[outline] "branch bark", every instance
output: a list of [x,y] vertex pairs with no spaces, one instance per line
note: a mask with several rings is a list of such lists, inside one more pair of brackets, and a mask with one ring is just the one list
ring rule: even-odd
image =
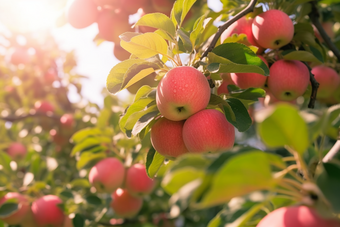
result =
[[308,105],[308,109],[309,108],[313,109],[314,108],[317,94],[317,91],[319,87],[319,83],[316,80],[314,76],[311,72],[311,68],[309,66],[306,62],[303,62],[307,67],[309,71],[310,75],[310,80],[312,88],[312,90],[309,103]]
[[237,14],[232,18],[230,19],[221,26],[219,26],[218,30],[210,44],[206,50],[205,50],[200,59],[201,60],[208,55],[208,53],[212,51],[223,32],[231,25],[239,19],[251,12],[253,12],[255,6],[257,2],[257,0],[251,0],[247,7],[245,8]]

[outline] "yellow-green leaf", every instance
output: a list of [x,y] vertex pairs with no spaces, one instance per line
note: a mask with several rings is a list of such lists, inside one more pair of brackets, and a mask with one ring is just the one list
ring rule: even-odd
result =
[[160,29],[168,33],[173,37],[175,37],[176,32],[175,27],[173,23],[165,14],[159,13],[150,13],[152,14],[147,14],[145,15],[141,18],[138,21],[135,25],[136,26],[147,26],[155,28]]

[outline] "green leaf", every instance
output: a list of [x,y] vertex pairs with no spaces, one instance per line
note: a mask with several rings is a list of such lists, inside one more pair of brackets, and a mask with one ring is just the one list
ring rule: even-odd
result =
[[[71,156],[73,156],[79,152],[86,151],[98,146],[102,143],[103,143],[103,141],[96,137],[88,137],[88,138],[80,143],[73,147],[71,154]],[[110,143],[111,143],[111,139],[107,137],[105,142]]]
[[112,109],[108,109],[104,108],[100,111],[100,113],[97,119],[97,124],[95,125],[99,128],[104,128],[108,126],[108,122],[111,116],[112,111],[110,110]]
[[134,125],[132,129],[132,135],[136,136],[139,133],[156,117],[159,113],[159,111],[156,105],[153,106],[148,108],[147,110],[143,111],[143,114],[137,121]]
[[124,84],[126,81],[125,79],[124,82],[122,86],[123,88],[121,90],[125,89],[136,83],[146,77],[155,72],[156,71],[152,68],[148,68],[144,69],[139,70],[139,72],[132,77],[131,80],[128,81],[126,85]]
[[308,131],[307,126],[303,119],[300,115],[298,111],[295,106],[286,103],[282,103],[274,106],[265,113],[262,114],[264,119],[260,119],[258,126],[258,131],[260,136],[264,142],[268,147],[282,147],[287,145],[302,155],[309,145]]
[[11,163],[12,159],[7,153],[0,151],[0,165],[2,165],[4,169],[5,170],[9,172],[12,172],[11,166],[10,165],[10,161]]
[[231,113],[229,107],[224,105],[223,108],[225,112],[225,115],[229,122],[235,126],[238,130],[239,132],[243,132],[247,130],[252,124],[252,120],[249,114],[247,109],[242,102],[238,99],[232,98],[230,98],[225,101],[230,105],[230,106],[233,113]]
[[74,198],[73,193],[72,195],[72,191],[68,190],[63,190],[65,191],[62,191],[59,195],[69,199],[70,198]]
[[165,157],[161,155],[152,147],[151,147],[147,154],[146,167],[147,173],[150,178],[154,178],[161,167],[164,163]]
[[180,28],[184,19],[191,8],[196,1],[197,0],[178,0],[174,3],[171,14],[171,18],[174,24],[179,26]]
[[176,33],[176,31],[175,27],[173,23],[165,14],[159,13],[150,13],[152,14],[147,14],[140,18],[135,25],[136,26],[147,26],[162,30],[166,32],[173,37],[175,37]]
[[81,214],[76,214],[74,218],[72,220],[73,226],[76,227],[84,227],[85,225],[85,220]]
[[88,180],[89,179],[81,179],[80,178],[73,180],[70,184],[72,189],[77,188],[90,188],[91,186]]
[[244,90],[231,91],[229,95],[235,98],[240,99],[256,101],[258,101],[258,97],[259,98],[265,97],[266,93],[265,90],[264,90],[260,88],[249,88]]
[[106,156],[105,152],[97,153],[87,152],[83,152],[80,157],[78,161],[77,162],[77,169],[79,170],[85,168],[89,168],[93,166],[97,162],[102,159],[106,158]]
[[192,52],[193,48],[190,38],[189,39],[189,34],[182,29],[178,29],[178,34],[183,44],[183,46],[186,51],[183,52],[188,52],[188,53]]
[[19,210],[20,209],[20,205],[16,203],[11,202],[7,202],[3,204],[0,207],[0,218],[5,218],[13,214]]
[[85,128],[75,133],[72,137],[72,139],[73,143],[77,143],[76,144],[81,142],[88,137],[93,136],[109,136],[109,137],[113,135],[113,133],[112,129],[108,128],[103,129],[95,128]]
[[308,62],[323,63],[311,53],[306,51],[287,51],[282,53],[283,57],[283,59],[288,60],[293,60],[304,61]]
[[192,44],[193,47],[197,46],[196,45],[196,43],[199,37],[204,29],[203,24],[204,24],[204,20],[206,17],[206,15],[202,15],[204,16],[199,17],[196,21],[194,25],[193,30],[190,34],[190,40]]
[[102,201],[98,196],[94,195],[90,195],[86,197],[86,199],[87,203],[97,206],[102,204]]

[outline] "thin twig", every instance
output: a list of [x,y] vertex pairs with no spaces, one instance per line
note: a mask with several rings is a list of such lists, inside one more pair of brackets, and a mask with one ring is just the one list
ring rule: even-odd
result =
[[206,50],[205,50],[200,59],[201,60],[208,55],[208,53],[212,51],[223,32],[231,25],[239,19],[251,12],[253,12],[255,6],[257,2],[257,0],[251,0],[247,7],[241,11],[232,18],[230,19],[221,26],[219,26],[218,30],[210,44]]
[[314,108],[317,95],[318,87],[319,89],[319,84],[316,80],[314,76],[314,74],[312,74],[310,66],[305,62],[303,62],[307,67],[309,71],[310,76],[310,80],[312,88],[312,90],[309,103],[308,105],[308,109],[309,108],[313,109]]
[[333,159],[337,154],[340,150],[340,140],[338,140],[330,150],[324,157],[322,161],[325,163],[326,163]]

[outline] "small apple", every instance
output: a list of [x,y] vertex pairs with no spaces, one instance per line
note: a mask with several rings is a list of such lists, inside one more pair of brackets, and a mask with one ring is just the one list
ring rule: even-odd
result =
[[52,112],[53,113],[55,109],[54,110],[54,106],[49,102],[47,101],[36,101],[34,105],[36,112],[41,113],[45,113],[45,114],[50,112],[50,113]]
[[275,98],[282,101],[291,101],[295,99],[304,94],[309,84],[310,78],[310,74],[308,68],[302,62],[294,60],[277,60],[270,68],[270,75],[268,78],[268,88]]
[[334,95],[334,93],[339,86],[340,84],[340,78],[337,72],[333,69],[327,66],[323,65],[321,65],[313,67],[311,71],[314,76],[314,77],[319,84],[319,87],[317,92],[317,96],[318,100],[319,98],[323,99],[328,98]]
[[183,66],[179,67],[176,67],[168,71],[166,75],[162,79],[159,84],[157,88],[156,99],[157,106],[161,114],[166,118],[173,121],[178,121],[186,119],[190,116],[197,112],[206,108],[209,102],[210,98],[210,88],[209,83],[203,73],[192,67],[188,66]]
[[131,218],[137,215],[140,210],[142,207],[143,203],[143,199],[139,197],[135,197],[128,192],[128,190],[119,188],[112,195],[112,199],[113,199],[110,205],[111,207],[114,211],[117,216],[124,218]]
[[12,142],[8,148],[7,147],[6,153],[14,160],[19,160],[25,157],[27,153],[27,151],[26,147],[22,144],[18,142]]
[[167,158],[172,159],[189,152],[184,143],[182,133],[184,121],[172,121],[163,117],[158,119],[152,127],[150,134],[151,142],[156,151]]
[[125,168],[123,164],[119,159],[111,157],[109,157],[100,161],[94,166],[91,169],[89,173],[89,182],[96,188],[98,192],[104,192],[111,193],[122,186],[124,182],[125,174]]
[[151,0],[124,0],[121,2],[121,6],[124,10],[125,11],[129,13],[129,14],[133,14],[137,13],[137,12],[139,8],[144,8],[146,6],[151,4]]
[[61,208],[58,207],[58,204],[63,204],[62,200],[58,197],[54,195],[46,195],[42,197],[33,202],[31,207],[33,215],[34,218],[39,227],[48,227],[58,227],[62,226],[64,222],[65,216]]
[[159,12],[168,15],[170,14],[172,8],[175,1],[176,0],[152,0],[152,4],[155,11],[155,12]]
[[75,28],[80,29],[87,27],[96,22],[98,15],[97,5],[92,1],[94,0],[74,0],[67,6],[66,11],[66,16],[69,24]]
[[129,192],[130,193],[134,195],[143,195],[150,194],[154,188],[155,184],[154,180],[149,178],[147,174],[145,166],[141,164],[137,163],[128,168],[127,173],[126,171],[125,186],[126,188]]
[[61,126],[64,128],[69,129],[73,127],[75,122],[74,121],[73,115],[71,114],[64,114],[60,119]]
[[217,93],[218,95],[225,94],[229,94],[228,85],[235,85],[235,84],[231,78],[231,77],[230,73],[224,73],[222,74],[221,75],[222,79],[222,83],[217,89]]
[[130,58],[131,54],[119,45],[119,43],[115,43],[113,50],[113,53],[117,60],[122,61],[126,60]]
[[198,112],[188,118],[185,122],[183,128],[183,139],[186,146],[191,153],[220,152],[227,150],[233,147],[235,139],[235,130],[233,125],[229,123],[224,114],[217,110],[213,109],[206,109]]
[[30,57],[28,53],[26,48],[20,47],[18,47],[14,49],[10,57],[10,62],[15,65],[19,65],[21,64],[25,65],[29,63],[30,61]]
[[29,201],[27,197],[16,192],[8,192],[4,197],[0,199],[0,208],[7,200],[11,199],[15,199],[18,201],[14,202],[18,204],[18,210],[8,216],[5,217],[0,219],[1,220],[8,224],[13,225],[17,225],[21,223],[29,213],[30,207]]
[[256,42],[261,46],[265,48],[277,49],[287,44],[292,40],[294,33],[294,26],[292,21],[287,14],[279,10],[273,9],[267,11],[260,14],[254,18],[252,25],[252,31]]

